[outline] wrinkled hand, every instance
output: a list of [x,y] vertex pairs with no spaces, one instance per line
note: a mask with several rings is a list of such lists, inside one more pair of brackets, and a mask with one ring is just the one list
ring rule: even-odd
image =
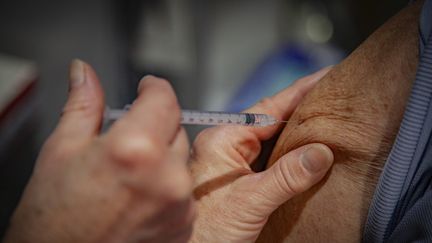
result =
[[103,93],[96,75],[90,66],[80,61],[74,61],[71,68],[71,85],[70,94],[59,124],[42,149],[33,174],[13,217],[5,241],[10,242],[136,242],[147,241],[180,242],[189,240],[194,214],[194,209],[191,197],[192,183],[186,163],[189,156],[189,146],[185,132],[180,126],[180,110],[174,92],[167,82],[151,76],[145,77],[140,84],[138,97],[127,114],[115,123],[106,134],[99,135],[104,109]]
[[[199,134],[194,143],[191,161],[191,166],[195,189],[194,194],[197,201],[198,216],[191,241],[196,242],[248,242],[255,241],[271,213],[282,204],[297,194],[306,190],[323,178],[333,162],[333,154],[329,148],[321,144],[312,144],[301,147],[281,157],[271,168],[259,173],[254,173],[249,166],[259,155],[261,148],[261,141],[271,138],[281,127],[276,126],[261,128],[229,126],[208,128]],[[297,81],[292,86],[270,98],[265,99],[245,112],[271,114],[279,120],[286,120],[291,114],[305,95],[330,68],[327,68]]]

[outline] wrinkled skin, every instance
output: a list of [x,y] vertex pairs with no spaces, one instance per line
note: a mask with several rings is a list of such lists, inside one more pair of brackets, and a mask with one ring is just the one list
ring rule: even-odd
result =
[[333,68],[305,98],[294,113],[275,146],[269,163],[271,167],[285,153],[305,144],[318,141],[327,145],[334,151],[335,163],[327,178],[316,185],[310,190],[288,201],[272,214],[258,241],[263,242],[360,242],[370,202],[381,170],[396,136],[410,92],[418,61],[418,22],[422,1],[416,1],[416,3],[404,9],[380,28],[341,63]]

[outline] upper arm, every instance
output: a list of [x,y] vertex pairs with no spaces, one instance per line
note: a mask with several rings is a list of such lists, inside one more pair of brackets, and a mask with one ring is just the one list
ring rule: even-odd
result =
[[287,237],[294,241],[360,241],[362,229],[377,178],[393,143],[399,127],[414,78],[418,59],[418,18],[422,2],[417,3],[406,8],[381,27],[341,63],[333,68],[304,99],[291,117],[276,143],[268,167],[286,153],[300,146],[313,142],[325,143],[333,150],[335,157],[335,164],[327,177],[309,191],[291,199],[274,212],[260,236],[259,241],[279,241]]

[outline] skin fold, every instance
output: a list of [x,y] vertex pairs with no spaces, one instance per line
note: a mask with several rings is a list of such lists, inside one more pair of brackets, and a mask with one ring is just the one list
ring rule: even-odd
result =
[[418,21],[423,1],[418,1],[401,11],[382,26],[341,63],[332,69],[304,99],[293,114],[277,141],[268,165],[269,167],[282,156],[288,152],[305,144],[316,142],[328,145],[334,153],[335,163],[326,178],[310,190],[295,197],[281,206],[272,214],[258,239],[258,242],[360,242],[367,212],[379,175],[396,136],[410,92],[418,61]]

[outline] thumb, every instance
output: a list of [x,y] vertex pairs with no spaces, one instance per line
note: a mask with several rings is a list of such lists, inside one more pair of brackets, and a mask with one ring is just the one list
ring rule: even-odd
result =
[[72,61],[70,68],[69,87],[70,85],[69,96],[67,102],[63,110],[62,116],[53,136],[62,139],[67,139],[69,142],[78,143],[88,140],[99,133],[103,115],[104,107],[104,99],[102,89],[99,80],[91,66],[80,60],[76,59]]
[[249,175],[247,179],[243,181],[245,187],[249,187],[248,191],[250,196],[246,205],[256,205],[256,212],[260,213],[262,217],[267,217],[276,209],[285,202],[294,196],[307,190],[322,179],[332,165],[334,159],[332,151],[326,146],[322,144],[311,144],[298,148],[283,156],[269,169],[260,173]]

